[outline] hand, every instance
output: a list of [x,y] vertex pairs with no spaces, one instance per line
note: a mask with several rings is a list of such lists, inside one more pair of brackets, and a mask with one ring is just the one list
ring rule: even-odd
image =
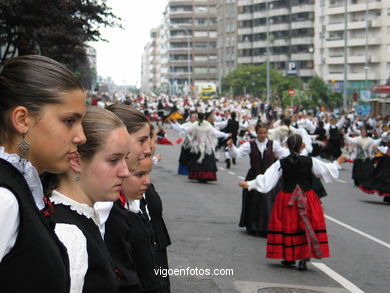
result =
[[346,155],[345,154],[341,154],[339,158],[337,159],[337,163],[341,165],[341,164],[345,162],[346,158]]
[[232,139],[228,139],[226,143],[227,147],[229,147],[229,148],[233,147],[233,140]]
[[155,157],[158,161],[160,161],[162,157],[161,156],[160,154],[156,154]]
[[249,187],[249,186],[248,182],[244,181],[243,181],[239,183],[239,186],[245,189],[248,189]]

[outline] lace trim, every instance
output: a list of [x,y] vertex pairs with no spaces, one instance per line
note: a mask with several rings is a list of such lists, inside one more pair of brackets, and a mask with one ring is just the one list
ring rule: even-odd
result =
[[43,189],[41,181],[38,173],[35,167],[31,163],[31,162],[25,159],[21,159],[18,154],[10,154],[4,151],[4,147],[0,147],[0,158],[5,160],[14,166],[24,177],[32,193],[35,203],[39,210],[42,210],[45,206],[43,199]]
[[99,214],[94,208],[89,206],[86,204],[80,203],[69,198],[62,194],[56,190],[53,190],[50,200],[55,204],[61,204],[67,206],[72,210],[76,212],[80,215],[82,215],[94,221],[96,225],[100,225],[101,223]]

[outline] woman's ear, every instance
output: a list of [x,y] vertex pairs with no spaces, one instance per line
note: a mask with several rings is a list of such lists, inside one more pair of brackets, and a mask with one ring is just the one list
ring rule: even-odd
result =
[[31,116],[27,108],[23,106],[18,106],[11,111],[10,119],[13,127],[16,131],[17,133],[22,134],[26,134],[28,131],[29,127],[31,123]]
[[70,162],[70,167],[74,172],[81,173],[82,167],[81,158],[80,160],[80,156],[77,152],[77,156],[71,159]]
[[305,147],[305,143],[302,143],[301,146],[300,150],[301,148],[301,150],[305,149],[306,145]]

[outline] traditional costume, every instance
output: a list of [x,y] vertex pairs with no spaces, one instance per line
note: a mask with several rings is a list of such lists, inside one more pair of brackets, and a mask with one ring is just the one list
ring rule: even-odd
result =
[[331,163],[325,163],[317,159],[304,156],[290,156],[277,161],[268,168],[264,175],[258,175],[256,179],[248,182],[248,190],[257,189],[259,192],[266,193],[276,186],[280,178],[282,178],[282,189],[278,194],[275,200],[272,211],[267,238],[267,258],[282,259],[289,261],[308,259],[312,257],[318,258],[329,257],[329,249],[325,221],[323,211],[319,200],[312,188],[312,173],[326,182],[330,182],[334,179],[338,177],[338,171],[339,165],[337,162]]
[[0,221],[1,225],[0,250],[0,280],[2,292],[43,292],[47,293],[54,292],[64,293],[69,292],[70,281],[69,274],[69,264],[66,249],[55,234],[52,223],[39,211],[45,207],[43,199],[43,188],[37,170],[29,162],[15,154],[4,153],[4,148],[0,146]]
[[118,292],[118,286],[117,277],[110,255],[99,231],[100,219],[98,214],[93,207],[87,205],[73,200],[55,190],[49,198],[53,205],[53,213],[51,216],[56,223],[55,231],[61,241],[67,249],[69,257],[71,286],[70,292],[89,292],[93,293],[98,292]]
[[377,165],[372,171],[366,179],[361,182],[360,189],[365,192],[370,194],[375,193],[383,197],[384,202],[390,203],[390,148],[388,147],[381,151],[385,154],[380,157]]
[[189,172],[188,178],[203,181],[216,181],[217,179],[216,175],[217,169],[214,153],[214,150],[217,143],[217,138],[214,127],[207,121],[193,123],[187,130],[188,140],[183,146],[186,150],[189,150],[191,154],[191,161],[188,163],[187,168]]
[[[244,188],[242,195],[242,209],[239,224],[240,227],[246,227],[247,232],[252,235],[266,236],[268,229],[268,225],[274,200],[278,191],[278,187],[266,194],[262,194],[254,190],[249,191]],[[250,155],[250,168],[247,173],[245,180],[247,181],[255,179],[258,174],[263,174],[274,161],[275,157],[286,156],[289,152],[285,155],[285,150],[271,140],[266,139],[264,142],[259,142],[257,139],[253,141],[245,143],[238,148],[234,146],[228,151],[233,158],[239,159],[247,155]]]

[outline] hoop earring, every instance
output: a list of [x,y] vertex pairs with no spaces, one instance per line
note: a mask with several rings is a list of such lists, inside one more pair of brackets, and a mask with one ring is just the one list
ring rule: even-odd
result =
[[30,145],[25,139],[25,134],[23,134],[22,141],[18,143],[18,151],[20,159],[21,164],[22,162],[23,170],[23,174],[24,176],[24,171],[25,165],[28,160],[28,157],[30,149]]

